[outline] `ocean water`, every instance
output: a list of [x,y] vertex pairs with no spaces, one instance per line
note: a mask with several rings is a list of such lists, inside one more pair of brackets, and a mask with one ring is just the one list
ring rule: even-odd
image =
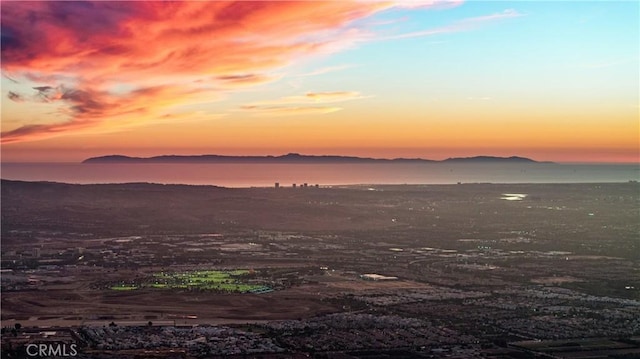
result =
[[113,183],[144,182],[170,184],[214,185],[228,187],[272,187],[277,181],[282,186],[306,183],[319,186],[358,184],[437,184],[474,183],[587,183],[640,181],[640,165],[636,164],[505,164],[491,163],[457,164],[435,163],[413,164],[394,163],[372,164],[93,164],[71,163],[2,163],[0,175],[2,179],[33,181],[47,181],[84,184],[95,183]]

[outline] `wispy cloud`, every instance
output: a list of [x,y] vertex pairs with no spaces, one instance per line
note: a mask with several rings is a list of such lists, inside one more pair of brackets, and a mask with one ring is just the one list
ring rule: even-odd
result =
[[304,96],[305,99],[311,99],[312,101],[319,102],[323,101],[328,102],[332,102],[349,100],[363,98],[359,92],[347,91],[337,91],[335,92],[316,92],[306,93]]
[[[31,96],[32,101],[58,104],[58,117],[63,116],[69,119],[64,121],[55,123],[27,125],[2,133],[2,143],[8,143],[44,139],[64,133],[96,133],[113,132],[119,128],[123,129],[147,123],[160,122],[167,113],[171,113],[171,108],[178,104],[198,103],[217,95],[203,90],[199,92],[188,87],[163,85],[154,87],[138,88],[125,94],[117,96],[104,91],[100,91],[69,88],[63,85],[55,86],[40,86],[33,89],[36,93]],[[183,114],[175,114],[176,118]]]
[[274,100],[256,102],[251,105],[276,105],[280,104],[309,103],[324,103],[341,102],[346,101],[367,98],[358,92],[352,91],[335,91],[333,92],[309,92],[303,95],[291,96],[284,97]]
[[229,88],[250,86],[254,86],[268,83],[276,80],[280,78],[280,76],[270,76],[262,74],[236,74],[232,75],[224,75],[215,77],[214,80],[215,80],[223,85],[223,87]]
[[309,72],[297,75],[297,77],[308,77],[321,75],[329,73],[331,73],[344,70],[350,68],[352,68],[356,65],[341,65],[337,66],[333,66],[320,68]]
[[2,142],[7,143],[20,142],[25,139],[34,140],[43,139],[51,137],[62,132],[73,131],[89,127],[93,124],[92,122],[72,120],[67,122],[46,125],[44,124],[35,124],[25,125],[19,128],[2,134]]
[[432,36],[442,34],[461,32],[465,31],[469,31],[494,22],[512,18],[522,17],[524,15],[513,9],[507,9],[502,12],[488,15],[464,19],[445,26],[424,30],[389,36],[382,38],[382,40],[387,40],[411,38],[419,37]]
[[310,115],[325,114],[335,112],[342,110],[340,107],[322,106],[264,106],[246,105],[241,107],[241,110],[253,112],[255,115],[266,116],[275,116],[304,115]]
[[341,107],[329,106],[316,106],[320,104],[334,103],[366,98],[358,92],[350,91],[336,91],[332,92],[309,92],[303,95],[283,97],[278,99],[273,100],[256,102],[242,106],[241,109],[271,115],[294,114],[321,114],[335,112],[341,110]]
[[401,0],[396,2],[397,7],[404,8],[412,9],[425,8],[434,9],[434,8],[438,9],[455,7],[460,5],[465,1],[461,0]]
[[15,84],[16,84],[20,83],[18,81],[14,79],[3,71],[2,74],[3,77],[7,79],[11,82]]
[[15,102],[24,102],[25,100],[23,96],[15,92],[11,91],[9,91],[7,95],[8,99],[9,99]]

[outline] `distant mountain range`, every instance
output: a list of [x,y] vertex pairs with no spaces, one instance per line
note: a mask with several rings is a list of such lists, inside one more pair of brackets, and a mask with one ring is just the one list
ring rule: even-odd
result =
[[120,155],[112,155],[88,158],[81,163],[202,163],[278,163],[285,164],[308,163],[426,163],[542,163],[528,158],[514,156],[508,157],[481,156],[458,158],[449,158],[441,161],[416,158],[407,158],[385,159],[346,156],[326,155],[303,155],[295,153],[278,156],[233,156],[211,155],[167,155],[151,157],[132,157]]

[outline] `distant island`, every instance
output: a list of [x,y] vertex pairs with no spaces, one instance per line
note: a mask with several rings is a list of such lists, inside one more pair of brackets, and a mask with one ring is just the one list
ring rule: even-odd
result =
[[303,155],[296,153],[290,153],[285,155],[277,156],[234,156],[212,155],[166,155],[150,157],[134,157],[119,155],[111,155],[88,158],[81,163],[99,163],[103,164],[108,163],[265,163],[269,164],[274,163],[288,164],[305,163],[317,164],[328,163],[543,163],[527,158],[514,156],[508,157],[481,156],[457,158],[449,158],[442,161],[417,158],[405,158],[385,159],[361,157],[330,155]]

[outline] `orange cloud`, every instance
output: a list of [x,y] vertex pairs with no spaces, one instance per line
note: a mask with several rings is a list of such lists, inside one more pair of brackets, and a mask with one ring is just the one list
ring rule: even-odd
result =
[[[190,103],[218,101],[221,93],[234,88],[262,84],[278,78],[267,74],[292,63],[302,57],[341,50],[369,35],[355,26],[354,22],[394,6],[439,6],[432,2],[423,2],[301,1],[249,1],[227,2],[216,1],[140,2],[97,1],[77,2],[58,1],[22,2],[13,1],[2,3],[2,71],[19,81],[48,89],[33,95],[62,107],[57,114],[67,116],[64,120],[49,124],[27,125],[1,134],[3,143],[41,139],[95,127],[116,129],[134,122],[153,121],[154,116],[164,116],[168,107],[181,105],[181,100]],[[9,99],[16,101],[35,98],[12,91]],[[320,96],[321,101],[326,101],[329,95]]]
[[203,101],[202,94],[211,99],[212,94],[206,92],[178,86],[159,86],[136,89],[123,95],[116,95],[103,91],[69,89],[62,85],[57,87],[43,86],[33,88],[37,93],[31,97],[40,102],[59,103],[64,105],[58,109],[58,115],[63,115],[70,118],[66,121],[47,124],[26,125],[13,130],[2,133],[2,143],[9,143],[43,139],[66,133],[96,133],[113,131],[118,128],[125,128],[155,121],[160,121],[173,116],[177,118],[182,117],[173,115],[171,110],[174,106]]
[[260,116],[271,116],[276,115],[280,116],[295,115],[302,115],[325,114],[335,112],[342,110],[340,107],[318,106],[255,106],[247,105],[241,107],[242,110],[251,111]]
[[228,75],[218,76],[214,79],[221,83],[226,87],[252,86],[267,83],[272,81],[276,78],[260,74],[241,74],[237,75]]

